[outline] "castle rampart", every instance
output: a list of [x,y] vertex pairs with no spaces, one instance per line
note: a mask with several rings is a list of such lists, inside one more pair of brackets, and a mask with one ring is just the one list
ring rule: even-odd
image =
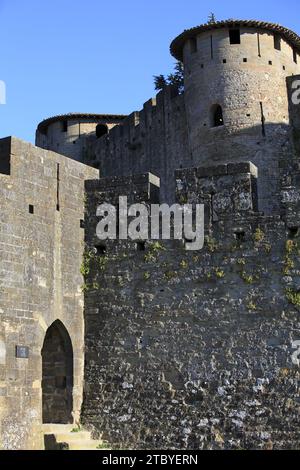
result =
[[119,115],[100,115],[72,113],[71,114],[56,116],[45,120],[39,124],[36,133],[36,146],[56,152],[74,159],[83,163],[86,157],[88,141],[94,142],[103,135],[107,134],[110,129],[121,122],[125,116]]
[[[0,139],[0,198],[1,204],[0,227],[0,387],[0,449],[40,449],[44,446],[41,425],[43,418],[47,419],[47,407],[57,394],[61,394],[58,408],[52,407],[51,419],[55,422],[68,405],[63,386],[66,376],[63,365],[59,363],[59,345],[56,344],[55,361],[59,365],[53,376],[49,378],[42,368],[42,350],[47,330],[54,322],[67,330],[72,344],[74,364],[72,404],[73,415],[68,416],[69,423],[78,420],[82,401],[83,363],[83,294],[81,289],[83,281],[80,271],[82,260],[84,233],[83,227],[84,211],[84,180],[98,177],[98,171],[59,154],[38,148],[14,138]],[[51,392],[48,398],[42,397],[42,388]]]
[[[181,94],[169,86],[143,105],[143,110],[124,116],[72,114],[50,118],[38,126],[36,147],[13,138],[0,139],[0,297],[0,447],[6,449],[43,449],[42,423],[83,423],[115,448],[161,449],[299,449],[299,375],[300,241],[300,105],[293,100],[294,82],[300,80],[300,38],[290,30],[276,25],[253,21],[232,20],[188,29],[172,42],[171,53],[185,64],[185,92]],[[119,196],[128,196],[128,203],[202,203],[205,208],[205,248],[194,252],[185,249],[186,240],[98,240],[97,235],[97,207],[104,202],[118,206]]]
[[173,88],[167,88],[154,99],[147,102],[142,111],[134,113],[88,149],[88,154],[99,162],[102,176],[127,175],[149,171],[161,178],[161,200],[171,202],[175,199],[174,173],[176,169],[236,161],[251,160],[258,168],[259,175],[258,190],[259,209],[267,214],[280,210],[280,165],[293,152],[290,137],[290,121],[287,85],[287,78],[300,72],[299,41],[295,34],[271,24],[256,22],[230,21],[192,29],[173,41],[171,51],[175,57],[184,60],[185,92],[177,97]]
[[161,201],[169,201],[175,193],[174,176],[175,169],[189,167],[191,163],[188,149],[187,130],[184,97],[177,94],[173,87],[168,87],[157,95],[155,99],[147,101],[140,112],[135,112],[123,120],[122,125],[112,128],[108,136],[101,138],[95,145],[90,146],[90,154],[100,163],[100,172],[102,176],[125,176],[147,172],[150,172],[161,178]]
[[[299,261],[296,235],[279,215],[263,216],[257,211],[256,190],[257,169],[251,162],[240,162],[176,171],[178,203],[204,202],[206,210],[205,228],[206,240],[204,249],[196,252],[185,251],[184,244],[165,242],[146,242],[142,251],[136,242],[107,242],[105,251],[94,251],[96,225],[95,206],[97,202],[110,200],[112,188],[114,201],[124,193],[124,178],[105,179],[99,184],[87,182],[86,229],[86,249],[93,252],[86,281],[90,287],[85,293],[86,351],[85,383],[86,387],[82,411],[82,422],[94,427],[95,435],[101,435],[118,448],[151,449],[299,449],[298,426],[298,392],[299,368],[295,360],[294,342],[299,341],[298,326]],[[142,187],[137,194],[137,201],[150,202],[149,192]]]

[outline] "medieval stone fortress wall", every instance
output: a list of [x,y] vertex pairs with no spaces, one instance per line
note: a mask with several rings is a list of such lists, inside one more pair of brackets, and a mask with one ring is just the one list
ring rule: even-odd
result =
[[[183,94],[169,86],[143,105],[143,109],[128,116],[70,114],[44,120],[38,127],[35,147],[12,138],[0,141],[1,223],[0,227],[1,279],[0,396],[1,444],[3,448],[38,448],[42,446],[43,422],[70,423],[81,418],[82,423],[117,448],[251,449],[256,448],[299,449],[299,362],[295,354],[295,343],[300,340],[299,310],[300,306],[299,262],[300,244],[300,108],[292,99],[294,81],[300,79],[300,39],[295,33],[277,25],[255,21],[231,20],[186,30],[171,43],[171,54],[184,63],[185,87]],[[133,202],[156,202],[204,203],[206,245],[200,252],[186,252],[184,242],[122,241],[98,242],[96,208],[102,201],[117,204],[121,194]]]
[[108,133],[108,131],[121,122],[124,116],[106,115],[99,115],[76,113],[52,117],[45,120],[39,124],[36,133],[36,146],[54,151],[79,161],[84,162],[86,156],[88,141],[95,143],[95,140]]
[[[282,150],[288,143],[287,135],[289,123],[289,115],[286,88],[286,78],[300,72],[299,53],[291,32],[275,25],[253,21],[229,21],[214,27],[208,25],[185,32],[172,42],[171,51],[175,58],[183,61],[185,73],[185,91],[183,96],[178,96],[175,89],[167,89],[145,103],[142,111],[133,113],[112,129],[100,139],[88,141],[82,151],[69,148],[68,155],[92,165],[99,165],[103,176],[122,176],[149,171],[159,176],[162,180],[161,199],[171,202],[174,198],[175,190],[173,174],[177,168],[184,168],[227,160],[229,154],[233,160],[250,158],[261,170],[259,189],[262,210],[270,213],[276,205],[273,197],[278,189],[278,161],[281,157]],[[67,133],[61,132],[61,123],[55,122],[49,129],[49,137],[44,136],[44,144],[55,150],[61,145],[65,148],[79,132],[74,123],[70,121],[70,129]],[[215,126],[215,114],[218,106],[222,108],[223,126]],[[52,136],[52,126],[57,130]],[[94,131],[92,123],[88,130]]]
[[[48,408],[52,411],[52,420],[68,420],[78,419],[82,401],[84,330],[82,280],[80,272],[84,238],[84,181],[89,178],[98,178],[98,171],[59,154],[44,150],[14,138],[1,139],[1,167],[0,178],[1,212],[0,248],[1,270],[0,288],[1,296],[1,323],[0,336],[1,350],[0,369],[1,373],[0,388],[1,448],[42,448],[43,442],[40,424],[47,418]],[[67,365],[63,358],[63,338],[70,336],[72,343],[72,372],[67,370]],[[42,351],[46,333],[52,338],[42,365]],[[54,362],[57,366],[56,374],[50,369]],[[73,390],[69,398],[67,388]],[[47,402],[43,410],[40,403]],[[56,400],[55,408],[50,404]]]
[[[229,29],[219,28],[202,32],[192,31],[196,35],[184,42],[185,34],[173,42],[172,49],[177,58],[183,57],[186,72],[185,87],[185,99],[190,141],[190,150],[197,164],[206,164],[214,162],[221,162],[230,158],[234,160],[249,159],[258,167],[260,175],[258,188],[262,210],[268,213],[275,209],[273,197],[278,190],[278,161],[281,157],[283,148],[288,145],[287,132],[289,121],[289,116],[286,86],[286,77],[300,72],[300,66],[294,46],[274,30],[268,31],[260,29],[261,23],[245,22],[238,28],[228,22]],[[224,126],[214,126],[215,105],[221,105],[223,112]],[[191,32],[186,34],[191,37]]]

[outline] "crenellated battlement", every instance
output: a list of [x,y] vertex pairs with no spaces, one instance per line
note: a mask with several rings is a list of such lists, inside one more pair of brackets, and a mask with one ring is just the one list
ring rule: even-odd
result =
[[[166,102],[168,102],[170,107],[178,105],[177,102],[172,100],[180,96],[175,87],[167,86],[154,97],[150,99],[143,104],[143,108],[139,111],[135,111],[123,119],[119,125],[112,128],[109,133],[109,142],[115,142],[120,138],[129,137],[130,141],[135,138],[142,138],[146,137],[145,134],[151,131],[153,125],[161,124],[161,117],[165,115],[165,110]],[[101,145],[107,136],[103,136],[98,142],[96,146]],[[154,121],[158,119],[158,123]]]
[[[63,135],[62,147],[57,139],[61,138],[61,120],[42,123],[38,129],[44,133],[41,139],[55,141],[58,146],[55,150],[100,169],[100,174],[105,177],[116,176],[126,176],[150,172],[161,179],[161,202],[175,202],[175,171],[179,169],[247,161],[251,161],[258,168],[260,176],[257,189],[259,209],[269,215],[280,212],[282,204],[280,191],[292,177],[291,154],[300,152],[300,147],[298,110],[291,105],[291,85],[300,72],[299,48],[300,40],[296,34],[289,30],[269,23],[253,21],[230,20],[222,22],[198,27],[185,32],[173,41],[170,52],[184,63],[184,93],[179,95],[175,87],[167,86],[153,98],[145,102],[141,109],[126,116],[93,116],[93,123],[87,126],[82,134],[83,127],[76,122],[71,125],[69,134]],[[110,119],[105,132],[95,135],[96,119],[102,123]],[[47,126],[48,136],[44,132]]]
[[89,142],[93,142],[102,136],[107,134],[112,127],[120,123],[124,119],[125,115],[90,114],[80,113],[71,113],[64,115],[60,115],[49,118],[41,122],[38,126],[36,133],[36,146],[57,152],[80,162],[84,161],[86,153],[86,149]]
[[[192,204],[203,204],[205,209],[205,231],[210,231],[216,222],[232,221],[238,218],[258,217],[257,184],[258,172],[257,167],[250,162],[240,162],[213,166],[184,169],[176,171],[174,177],[176,181],[176,200],[179,205]],[[149,173],[140,175],[117,177],[107,177],[84,182],[87,196],[87,213],[88,217],[86,221],[88,242],[91,246],[95,242],[97,218],[97,208],[100,204],[107,203],[119,207],[119,197],[127,197],[128,204],[144,203],[147,205],[159,203],[159,192],[160,182],[158,178]]]
[[[166,87],[129,116],[75,113],[51,117],[38,125],[36,147],[13,138],[0,139],[0,270],[0,379],[0,449],[43,448],[41,422],[80,423],[102,436],[116,449],[299,449],[299,357],[295,358],[299,335],[300,277],[300,105],[294,99],[295,83],[300,82],[300,38],[290,30],[265,22],[231,20],[205,25],[183,32],[171,45],[171,54],[184,62],[184,93],[179,95],[174,87]],[[189,205],[204,204],[199,209],[192,220]],[[128,231],[124,230],[124,214],[127,218]],[[193,239],[200,243],[190,250]]]
[[250,162],[240,162],[181,170],[175,171],[176,181],[176,200],[180,203],[204,204],[205,208],[206,220],[207,229],[211,228],[214,222],[218,222],[223,219],[228,219],[233,220],[240,216],[244,217],[258,211],[257,185],[258,171],[257,167]]
[[145,102],[142,109],[138,112],[134,112],[125,118],[121,124],[111,129],[108,136],[104,136],[96,142],[91,143],[88,149],[86,164],[99,164],[101,176],[111,176],[116,175],[125,176],[150,172],[161,178],[161,195],[162,201],[174,200],[175,194],[174,171],[178,168],[190,167],[190,160],[185,109],[184,95],[179,95],[175,88],[170,86],[158,93],[156,97]]

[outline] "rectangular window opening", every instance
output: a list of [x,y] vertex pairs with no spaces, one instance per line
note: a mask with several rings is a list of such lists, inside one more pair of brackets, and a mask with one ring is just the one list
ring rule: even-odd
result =
[[274,48],[279,51],[281,51],[281,37],[280,35],[275,33],[274,36]]
[[190,43],[190,47],[191,53],[196,53],[197,51],[197,38],[191,38]]
[[100,243],[102,244],[95,245],[95,251],[97,256],[101,256],[105,255],[107,251],[107,247],[105,243]]
[[57,164],[57,185],[56,206],[56,210],[59,211],[60,211],[60,166],[61,165]]
[[146,245],[145,241],[138,241],[136,244],[137,251],[145,251],[146,249]]
[[261,50],[260,39],[260,35],[258,32],[257,34],[258,50],[258,57],[261,57]]
[[234,45],[235,44],[241,44],[241,40],[240,29],[231,29],[230,31],[229,29],[230,44]]
[[29,212],[30,214],[34,214],[34,206],[30,204],[29,207]]
[[260,102],[261,116],[262,130],[262,134],[264,138],[266,135],[265,124],[265,120],[263,104],[264,103]]
[[298,61],[298,57],[296,49],[294,47],[293,52],[293,59],[294,63],[296,63],[297,65]]
[[241,230],[238,230],[234,232],[234,236],[237,241],[241,243],[245,242],[246,238],[246,234],[245,231]]
[[298,237],[299,235],[299,227],[289,227],[288,229],[289,233],[289,237],[290,239],[294,239]]
[[68,122],[69,121],[65,120],[63,121],[62,122],[62,132],[67,132],[68,130]]

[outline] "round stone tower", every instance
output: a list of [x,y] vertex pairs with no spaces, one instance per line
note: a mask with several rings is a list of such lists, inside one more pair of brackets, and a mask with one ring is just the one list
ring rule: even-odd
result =
[[38,126],[36,133],[36,146],[59,153],[81,162],[87,162],[93,165],[93,156],[91,153],[92,143],[104,135],[108,133],[110,129],[121,122],[125,116],[120,115],[85,114],[79,113],[70,113],[70,114],[55,116],[42,121]]
[[278,190],[278,167],[282,152],[288,145],[289,115],[286,77],[300,73],[300,37],[293,32],[279,25],[256,21],[236,20],[229,20],[211,24],[207,24],[185,31],[171,43],[171,52],[174,57],[184,63],[185,79],[185,102],[188,125],[190,152],[195,165],[229,161],[250,160],[259,167],[259,191],[263,210],[268,211],[272,210],[272,194]]

